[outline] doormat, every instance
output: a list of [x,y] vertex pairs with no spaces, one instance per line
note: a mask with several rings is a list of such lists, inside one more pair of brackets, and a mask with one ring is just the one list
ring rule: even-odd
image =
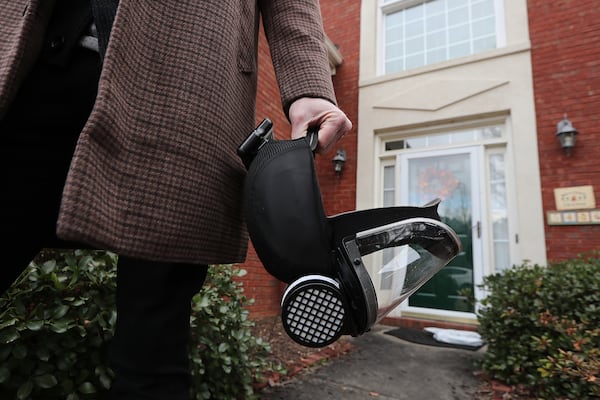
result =
[[432,333],[422,330],[402,327],[386,331],[384,333],[410,342],[419,344],[439,347],[443,347],[475,351],[483,347],[483,344],[479,346],[473,346],[449,343],[438,341],[434,338]]

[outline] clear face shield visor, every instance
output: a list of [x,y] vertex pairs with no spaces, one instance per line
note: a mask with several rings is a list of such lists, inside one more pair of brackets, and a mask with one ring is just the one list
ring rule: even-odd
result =
[[[359,335],[367,331],[414,293],[460,252],[460,241],[452,229],[445,224],[434,219],[417,217],[399,221],[360,232],[343,240],[343,245],[339,250],[339,266],[337,279],[320,275],[310,275],[302,277],[290,284],[283,295],[282,306],[282,321],[287,334],[297,342],[307,346],[320,347],[332,343],[343,334]],[[389,288],[386,298],[378,298],[373,282],[383,283]]]

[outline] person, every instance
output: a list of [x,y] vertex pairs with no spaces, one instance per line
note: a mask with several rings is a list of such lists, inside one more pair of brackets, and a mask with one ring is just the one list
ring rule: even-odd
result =
[[244,262],[248,241],[241,210],[241,192],[246,171],[236,154],[236,148],[254,127],[258,61],[257,57],[259,22],[262,18],[280,91],[282,107],[289,120],[293,138],[301,137],[311,127],[319,127],[318,151],[322,152],[352,128],[349,119],[337,106],[323,41],[324,34],[318,0],[205,0],[201,1],[79,0],[0,0],[0,123],[3,193],[2,224],[5,234],[0,290],[4,291],[42,247],[73,247],[111,250],[119,255],[117,271],[117,325],[109,357],[115,377],[111,391],[112,399],[188,399],[190,383],[187,353],[189,330],[190,298],[202,287],[208,264]]

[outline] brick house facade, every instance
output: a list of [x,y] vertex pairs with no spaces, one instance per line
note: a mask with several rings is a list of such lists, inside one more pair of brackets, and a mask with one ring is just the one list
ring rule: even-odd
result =
[[[551,2],[540,0],[504,1],[505,37],[502,48],[487,55],[466,58],[464,62],[448,61],[434,68],[422,68],[416,72],[399,74],[387,80],[369,73],[377,47],[372,38],[379,35],[365,32],[369,21],[376,21],[376,1],[322,0],[321,5],[326,34],[339,50],[343,60],[332,77],[340,106],[352,120],[353,128],[329,153],[316,158],[318,175],[326,211],[329,215],[359,208],[379,206],[371,192],[376,192],[377,171],[373,167],[371,147],[376,149],[378,130],[387,135],[394,131],[419,132],[426,129],[446,129],[457,121],[464,126],[466,121],[496,118],[507,132],[506,161],[512,163],[506,174],[515,181],[507,190],[514,198],[511,204],[515,210],[510,233],[512,264],[528,260],[541,263],[573,257],[580,253],[600,248],[600,225],[555,226],[547,223],[546,213],[556,209],[553,189],[573,186],[592,185],[596,199],[600,196],[600,165],[597,155],[600,148],[600,11],[593,0],[566,0]],[[481,70],[483,80],[497,79],[498,84],[472,96],[464,95],[429,115],[398,105],[390,115],[376,104],[369,108],[370,99],[380,96],[375,92],[380,85],[382,97],[409,87],[425,87],[429,79],[444,82],[462,80],[468,84],[471,77],[477,78]],[[253,318],[277,315],[284,286],[265,272],[251,248],[244,267],[249,272],[244,279],[246,295],[256,300],[250,312]],[[266,116],[273,119],[277,135],[289,135],[289,124],[281,111],[277,87],[264,36],[259,47],[259,80],[257,108],[257,122]],[[396,318],[386,319],[385,323],[421,326],[425,320],[430,325],[473,327],[474,319],[438,316],[429,321],[427,315],[412,316],[410,312]],[[556,124],[566,115],[579,132],[575,149],[569,158],[565,155],[556,138]],[[331,160],[337,148],[343,148],[348,156],[342,175],[334,174]],[[483,274],[495,272],[484,261]]]

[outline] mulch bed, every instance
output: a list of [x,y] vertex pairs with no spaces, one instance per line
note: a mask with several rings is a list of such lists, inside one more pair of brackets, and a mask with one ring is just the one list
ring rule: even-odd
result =
[[279,317],[270,317],[258,320],[254,320],[255,325],[253,329],[254,335],[261,338],[270,344],[272,352],[269,358],[274,364],[281,366],[287,371],[283,374],[274,373],[264,377],[263,381],[256,384],[255,388],[259,390],[268,386],[273,386],[291,378],[299,373],[322,364],[331,359],[338,357],[351,351],[355,348],[343,337],[332,344],[322,348],[312,348],[303,346],[295,342],[287,336],[284,330]]

